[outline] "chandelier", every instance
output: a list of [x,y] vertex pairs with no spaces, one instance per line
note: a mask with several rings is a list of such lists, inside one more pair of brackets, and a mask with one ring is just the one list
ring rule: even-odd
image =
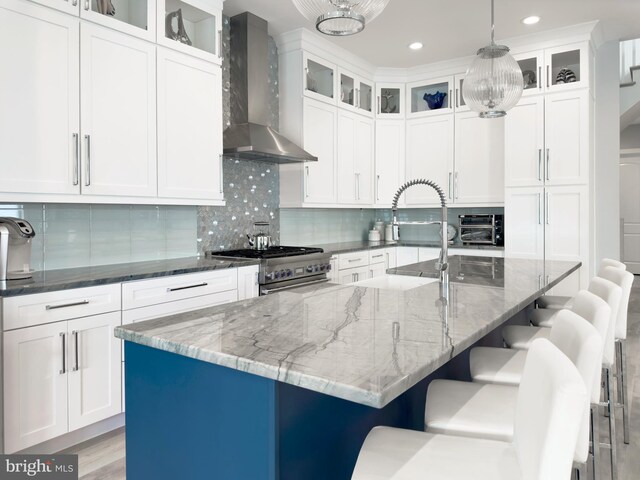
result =
[[489,45],[478,50],[477,55],[467,70],[462,89],[463,96],[466,103],[472,110],[478,112],[482,118],[495,118],[504,116],[508,110],[515,106],[521,97],[524,84],[522,72],[517,62],[509,53],[509,47],[502,45],[497,45],[494,40],[494,0],[491,0],[491,41]]
[[390,0],[293,0],[294,4],[303,16],[315,23],[317,30],[324,34],[335,36],[345,36],[358,33],[364,29],[366,24],[374,19],[384,10]]

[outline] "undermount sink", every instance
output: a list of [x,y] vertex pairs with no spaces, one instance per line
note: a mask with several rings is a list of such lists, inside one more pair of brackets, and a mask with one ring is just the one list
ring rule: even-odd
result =
[[380,289],[407,291],[428,284],[438,282],[438,280],[434,278],[419,277],[415,276],[391,275],[387,274],[382,276],[377,277],[352,283],[350,285],[355,286]]

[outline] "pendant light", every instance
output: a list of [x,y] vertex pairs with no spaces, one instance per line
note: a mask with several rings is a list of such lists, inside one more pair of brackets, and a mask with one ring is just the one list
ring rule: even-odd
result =
[[389,0],[293,0],[294,5],[307,19],[315,23],[317,30],[324,34],[335,36],[345,36],[358,33],[364,29],[366,24],[378,16],[388,4]]
[[522,72],[517,62],[509,53],[509,47],[502,45],[497,45],[494,40],[494,0],[491,0],[491,44],[478,50],[476,58],[472,62],[467,71],[462,87],[463,96],[466,103],[473,111],[479,112],[481,118],[495,118],[504,116],[508,110],[515,106],[521,97],[524,84]]

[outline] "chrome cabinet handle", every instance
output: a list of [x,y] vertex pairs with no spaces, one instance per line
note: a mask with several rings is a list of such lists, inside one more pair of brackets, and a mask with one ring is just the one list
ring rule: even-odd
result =
[[542,194],[540,193],[538,193],[538,224],[541,225],[542,223]]
[[376,200],[379,201],[380,199],[380,175],[377,175],[376,190]]
[[78,371],[79,369],[79,348],[78,331],[72,331],[72,335],[74,338],[74,353],[75,363],[73,369],[72,367],[72,371]]
[[76,186],[79,184],[79,168],[80,170],[79,161],[80,161],[79,156],[80,147],[79,142],[79,133],[73,133],[74,145],[75,151],[74,153],[75,157],[74,166],[74,170],[73,185]]
[[451,108],[452,109],[454,105],[453,105],[452,101],[453,97],[453,91],[451,88],[449,91],[449,102],[448,100],[449,108]]
[[377,96],[377,110],[378,114],[381,114],[381,107],[380,96]]
[[86,173],[85,186],[90,186],[91,180],[91,139],[89,134],[84,136],[86,143]]
[[180,287],[171,287],[167,288],[167,292],[172,292],[201,287],[207,286],[209,284],[206,282],[201,282],[203,283],[186,286]]
[[537,79],[538,87],[541,91],[542,90],[542,86],[543,84],[541,79],[542,71],[542,67],[540,66],[538,66],[538,77]]
[[540,147],[538,150],[538,180],[541,181],[542,181],[542,150]]
[[304,89],[305,91],[308,90],[308,85],[307,87],[308,81],[309,69],[305,67],[304,69],[305,73],[304,78]]
[[355,259],[349,259],[348,261],[349,263],[361,261],[363,259],[361,258],[357,258]]
[[222,30],[218,30],[217,34],[218,36],[218,56],[221,60],[223,58],[222,45]]
[[451,199],[452,199],[452,195],[453,187],[452,181],[453,173],[451,172],[449,172],[449,192],[448,198]]
[[60,335],[62,344],[62,369],[58,373],[63,374],[67,373],[66,362],[66,333],[62,332],[58,335]]
[[547,88],[551,87],[550,86],[550,67],[548,64],[546,67],[546,72]]
[[545,214],[546,220],[546,224],[549,225],[550,225],[550,194],[548,191],[546,194],[546,216]]
[[73,6],[77,6],[78,5],[78,1],[77,0],[73,0],[72,4]]
[[455,96],[456,108],[459,108],[460,106],[459,90],[457,87],[455,91]]
[[378,254],[380,255],[373,255],[372,258],[380,258],[384,256],[383,254]]
[[84,9],[88,11],[90,7],[90,0],[85,0],[85,4]]
[[355,105],[356,103],[356,108],[360,108],[360,91],[359,89],[355,89],[355,93],[356,97],[354,100]]
[[459,197],[459,181],[458,183],[459,177],[459,172],[456,171],[455,173],[454,184],[454,189],[455,199],[458,199]]
[[548,147],[546,150],[546,169],[545,167],[546,173],[546,180],[550,180],[550,150]]
[[305,190],[305,198],[308,198],[309,196],[309,166],[305,166],[305,186],[304,184]]
[[46,305],[45,308],[47,311],[50,310],[54,310],[64,308],[77,306],[86,305],[90,303],[87,299],[82,301],[72,303],[56,305]]

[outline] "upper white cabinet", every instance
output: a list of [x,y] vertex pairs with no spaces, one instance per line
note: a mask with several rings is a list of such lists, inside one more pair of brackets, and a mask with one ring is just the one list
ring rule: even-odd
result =
[[[157,43],[166,47],[191,55],[196,56],[210,62],[220,65],[223,57],[222,46],[222,0],[157,0]],[[184,27],[184,31],[179,30],[180,14]]]
[[[18,0],[0,0],[0,7],[0,63],[5,66],[0,75],[0,161],[0,191],[67,194],[79,194],[79,64],[78,60],[79,42],[79,22],[74,18],[44,7]],[[66,6],[70,3],[60,0],[59,4]]]
[[[375,125],[375,174],[374,183],[375,205],[384,208],[390,207],[395,193],[403,182],[405,157],[405,122],[397,120],[376,120]],[[404,202],[404,198],[400,199]]]
[[156,196],[156,67],[155,46],[146,42],[96,25],[84,23],[82,27],[81,54],[81,94],[83,167],[82,172],[82,193],[94,195]]
[[[153,0],[110,0],[115,10],[109,10],[108,2],[97,0],[77,0],[80,5],[80,16],[84,19],[152,42],[156,40],[156,2]],[[73,4],[76,0],[68,0]]]
[[447,113],[451,113],[454,109],[454,84],[453,77],[441,77],[427,80],[428,81],[415,82],[407,85],[407,103],[406,107],[408,117],[416,117]]
[[374,102],[374,83],[370,80],[362,78],[346,70],[339,69],[339,95],[338,106],[350,110],[372,117],[374,114],[373,108]]
[[75,15],[79,15],[80,7],[80,2],[84,3],[83,0],[32,0],[33,2],[59,10],[69,14]]
[[337,128],[337,114],[336,109],[324,103],[305,98],[303,123],[304,133],[303,148],[313,155],[318,157],[318,162],[308,162],[304,164],[303,181],[304,203],[328,204],[335,203],[337,198],[336,187],[336,150]]
[[334,105],[337,105],[337,66],[307,52],[303,52],[303,66],[304,70],[303,75],[303,89],[304,95],[314,99]]
[[544,107],[545,101],[543,96],[532,96],[521,99],[518,105],[511,109],[505,118],[505,183],[506,187],[525,186],[538,186],[544,184],[544,132],[545,128],[544,117]]
[[523,97],[538,94],[542,92],[544,87],[544,78],[543,71],[545,71],[544,64],[544,52],[540,50],[537,51],[514,54],[514,59],[516,60],[522,71],[523,77]]
[[401,118],[405,118],[405,84],[401,83],[376,83],[376,114],[377,118],[396,119]]
[[504,126],[503,119],[482,119],[473,111],[456,115],[455,130],[455,171],[453,180],[455,203],[464,204],[499,204],[504,202]]
[[369,205],[373,203],[373,188],[374,144],[374,124],[373,120],[364,116],[339,109],[337,116],[337,182],[338,204],[360,204]]
[[221,75],[220,68],[212,64],[190,56],[164,48],[158,48],[157,60],[158,116],[158,193],[159,197],[178,198],[209,199],[223,200],[222,171],[222,163],[218,152],[222,151],[222,130]]

